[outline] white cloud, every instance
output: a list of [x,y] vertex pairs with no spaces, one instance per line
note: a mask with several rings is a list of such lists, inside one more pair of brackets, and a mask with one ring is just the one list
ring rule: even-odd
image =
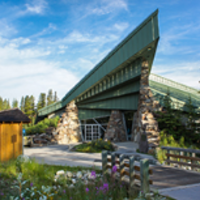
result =
[[26,12],[28,13],[39,14],[43,14],[44,12],[47,7],[47,2],[44,0],[31,0],[33,1],[29,1],[29,3],[25,4],[26,8]]
[[98,43],[105,44],[107,42],[111,42],[118,39],[119,37],[119,36],[112,34],[103,35],[99,35],[95,36],[90,34],[83,34],[78,31],[74,31],[71,33],[66,37],[62,40],[62,42],[71,43],[83,42],[92,43]]
[[200,70],[200,62],[186,62],[184,63],[176,64],[172,64],[156,65],[152,67],[152,73],[154,73],[165,77],[175,81],[198,89],[200,88],[200,83],[199,85],[200,77],[199,78]]
[[114,24],[114,28],[119,31],[123,31],[128,28],[129,24],[126,22],[122,23],[118,23]]
[[30,38],[18,38],[11,40],[4,39],[0,38],[4,43],[4,45],[0,44],[0,68],[1,74],[0,85],[1,97],[5,98],[9,98],[11,102],[16,97],[19,101],[22,96],[27,95],[34,95],[37,101],[40,92],[46,92],[50,89],[57,91],[60,99],[79,81],[78,77],[69,70],[60,67],[61,63],[59,62],[46,60],[45,57],[51,53],[51,52],[43,48],[35,46],[31,47],[22,48],[24,44],[31,42]]
[[100,6],[98,3],[97,5],[99,6],[93,7],[93,9],[90,8],[92,14],[102,15],[107,14],[119,9],[119,10],[124,9],[124,10],[128,10],[128,8],[127,3],[123,0],[112,0],[106,1],[108,0],[103,0],[100,2]]
[[54,31],[58,29],[57,28],[54,24],[50,23],[49,23],[48,27],[43,29],[42,31],[31,36],[31,38],[34,38],[45,35],[50,34]]
[[5,36],[7,37],[18,32],[13,25],[12,25],[5,19],[0,19],[0,28],[1,26],[0,31],[0,36]]

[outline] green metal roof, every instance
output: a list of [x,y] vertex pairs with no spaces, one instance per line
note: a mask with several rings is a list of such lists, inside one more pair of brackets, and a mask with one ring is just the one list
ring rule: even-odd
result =
[[[90,97],[86,93],[92,94],[92,90],[96,85],[103,84],[103,82],[107,76],[112,76],[112,74],[116,74],[118,70],[121,74],[124,69],[136,60],[141,58],[145,58],[149,60],[150,66],[151,66],[153,61],[159,37],[158,20],[157,15],[159,10],[157,10],[148,17],[134,30],[121,42],[99,63],[95,67],[74,87],[65,95],[61,101],[39,110],[38,113],[39,116],[43,116],[55,111],[64,107],[72,100],[76,99],[80,97],[85,96]],[[136,97],[132,97],[136,103],[138,97],[134,96]],[[138,76],[140,76],[140,71],[136,71]],[[135,66],[133,70],[135,70],[137,66]]]
[[151,74],[149,78],[149,81],[150,87],[153,93],[155,98],[159,101],[162,106],[163,104],[163,97],[169,92],[171,98],[174,103],[174,108],[182,110],[187,111],[187,107],[186,109],[185,105],[188,101],[189,97],[191,98],[193,106],[196,107],[197,111],[199,110],[200,112],[200,95],[198,92],[198,90],[180,83],[176,82],[171,80],[155,74]]

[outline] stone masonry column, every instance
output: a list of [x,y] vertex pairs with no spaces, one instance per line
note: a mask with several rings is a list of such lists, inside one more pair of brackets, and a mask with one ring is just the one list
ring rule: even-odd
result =
[[112,110],[111,114],[107,127],[104,138],[106,140],[108,140],[116,142],[120,142],[127,141],[126,133],[123,121],[123,115],[121,111],[117,110]]
[[58,133],[58,137],[57,138],[58,144],[67,144],[71,143],[78,142],[81,140],[81,136],[80,125],[78,117],[78,109],[74,101],[71,101],[68,105],[67,103],[66,109],[59,121],[56,131]]
[[159,133],[158,124],[155,118],[154,117],[153,111],[155,110],[156,104],[155,106],[155,101],[153,99],[153,95],[150,89],[149,84],[149,69],[148,60],[147,62],[146,60],[142,62],[141,73],[140,86],[140,90],[138,108],[137,112],[134,117],[135,117],[135,124],[133,125],[132,134],[132,140],[139,143],[139,148],[140,152],[142,152],[147,153],[150,146],[152,148],[157,146],[159,142]]

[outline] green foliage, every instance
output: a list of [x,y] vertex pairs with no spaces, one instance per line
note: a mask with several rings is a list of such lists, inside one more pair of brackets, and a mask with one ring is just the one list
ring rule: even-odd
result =
[[3,110],[3,100],[0,96],[0,111]]
[[47,106],[52,104],[53,102],[54,104],[53,98],[53,94],[52,89],[50,89],[47,96]]
[[[199,149],[197,148],[199,147],[194,144],[190,145],[192,144],[188,142],[187,141],[182,135],[179,140],[175,140],[173,136],[168,134],[165,130],[164,130],[160,132],[160,146],[166,146],[180,148],[186,148]],[[158,160],[158,161],[162,163],[166,158],[165,153],[166,155],[166,151],[159,148],[157,148],[156,151],[156,157]]]
[[57,127],[58,121],[59,121],[59,117],[58,116],[52,119],[47,119],[47,118],[41,121],[35,125],[33,125],[29,127],[26,128],[26,131],[27,135],[30,135],[38,133],[43,133],[45,132],[45,128],[46,129],[49,127]]
[[[165,111],[159,112],[157,113],[159,117],[158,116],[157,122],[158,120],[160,130],[164,131],[167,135],[167,137],[171,138],[172,142],[174,138],[174,140],[179,141],[182,137],[185,138],[184,144],[185,142],[188,146],[189,145],[195,144],[200,147],[200,134],[197,133],[197,126],[194,122],[197,116],[197,115],[194,108],[192,104],[191,98],[190,97],[186,106],[188,108],[188,112],[185,115],[188,120],[187,121],[187,125],[184,125],[181,121],[181,113],[182,115],[184,114],[179,111],[175,110],[171,107],[173,107],[172,102],[170,98],[170,94],[168,92],[164,99],[164,105]],[[166,146],[168,143],[165,138],[163,142]]]
[[37,110],[38,110],[46,106],[46,94],[45,93],[41,93],[39,97],[38,103],[37,106]]
[[53,101],[56,102],[58,101],[57,92],[55,90],[54,97]]
[[12,108],[18,108],[18,103],[17,99],[13,99],[12,106]]
[[[16,166],[17,161],[12,161],[5,163],[0,163],[1,179],[4,182],[0,183],[0,191],[2,200],[18,200],[22,199],[27,200],[29,199],[34,200],[58,200],[56,199],[63,200],[69,199],[80,200],[103,200],[101,199],[107,200],[111,199],[124,200],[135,200],[133,199],[142,200],[166,200],[167,198],[155,193],[151,197],[141,191],[140,194],[136,188],[132,190],[130,195],[129,195],[126,184],[115,179],[115,173],[105,175],[103,180],[99,177],[95,177],[86,185],[80,178],[72,189],[68,184],[68,180],[64,177],[61,183],[58,178],[56,182],[54,180],[54,176],[57,171],[60,170],[75,172],[80,171],[84,172],[87,169],[91,171],[92,170],[91,174],[101,173],[101,169],[95,172],[92,168],[77,167],[59,166],[54,166],[39,164],[33,160],[29,160],[25,162],[20,162],[20,172]],[[10,183],[6,185],[5,183]]]
[[25,112],[25,99],[22,95],[20,106],[21,111],[24,112]]
[[107,142],[101,139],[97,140],[94,140],[90,142],[86,143],[80,144],[74,147],[74,150],[78,152],[97,153],[102,152],[102,150],[114,151],[114,148],[110,141],[107,141]]

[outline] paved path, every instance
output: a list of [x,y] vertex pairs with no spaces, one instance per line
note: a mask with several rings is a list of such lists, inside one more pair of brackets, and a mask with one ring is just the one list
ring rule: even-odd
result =
[[160,191],[158,192],[163,195],[171,197],[177,200],[200,200],[200,183],[199,184],[195,184],[184,186],[171,188],[158,190]]
[[[36,159],[38,162],[43,163],[55,165],[79,166],[91,167],[94,166],[102,168],[101,167],[101,153],[81,153],[69,151],[76,144],[66,145],[53,145],[41,147],[25,148],[24,150],[24,154]],[[128,142],[124,143],[116,143],[117,147],[118,145],[118,150],[115,152],[119,152],[123,153],[127,152],[130,153],[134,153],[138,147],[139,146],[135,143],[131,142]]]

